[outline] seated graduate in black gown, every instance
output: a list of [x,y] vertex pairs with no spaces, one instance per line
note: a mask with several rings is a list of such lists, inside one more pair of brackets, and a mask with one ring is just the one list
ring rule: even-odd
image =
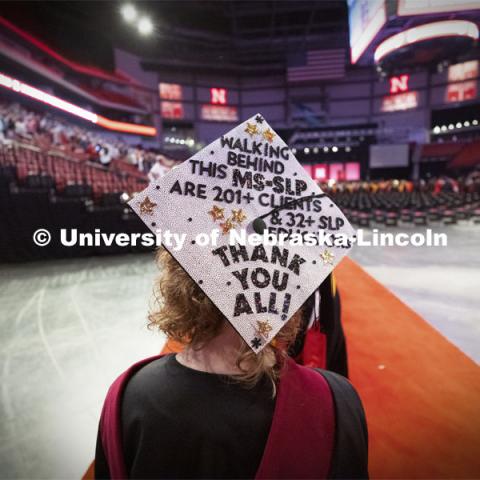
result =
[[[156,356],[138,362],[121,375],[109,389],[100,419],[95,462],[95,478],[211,478],[306,479],[367,477],[368,442],[365,415],[358,395],[347,379],[335,373],[299,365],[289,355],[305,317],[301,307],[349,249],[344,245],[269,244],[267,240],[242,243],[233,233],[258,231],[259,223],[275,234],[292,222],[292,213],[302,216],[305,234],[327,224],[336,234],[352,231],[341,211],[322,193],[260,114],[232,130],[137,195],[129,204],[153,232],[160,227],[178,236],[176,245],[167,241],[157,255],[161,275],[156,283],[157,303],[149,315],[150,324],[185,346],[182,353]],[[201,247],[206,232],[213,244]],[[248,161],[244,152],[254,152],[256,156]],[[253,169],[259,177],[247,176]]]

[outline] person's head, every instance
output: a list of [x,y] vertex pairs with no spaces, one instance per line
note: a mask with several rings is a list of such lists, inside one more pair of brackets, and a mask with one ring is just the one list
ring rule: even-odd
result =
[[[158,329],[166,334],[168,338],[181,343],[195,349],[200,349],[204,347],[222,331],[227,320],[214,304],[171,255],[163,248],[157,252],[157,260],[161,273],[155,285],[155,293],[156,301],[155,308],[149,314],[149,327]],[[241,373],[233,378],[247,386],[253,386],[266,375],[275,384],[278,379],[288,348],[294,341],[301,322],[301,311],[297,311],[278,333],[274,339],[259,353],[254,353],[239,334],[236,356],[236,364]]]

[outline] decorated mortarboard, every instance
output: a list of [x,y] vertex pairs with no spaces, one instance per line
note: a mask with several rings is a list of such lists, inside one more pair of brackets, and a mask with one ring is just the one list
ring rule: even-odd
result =
[[[136,195],[129,204],[153,232],[166,231],[179,236],[186,235],[182,249],[167,248],[255,352],[260,352],[303,304],[349,250],[354,231],[341,211],[312,179],[296,159],[292,152],[261,115],[257,114],[234,128]],[[206,245],[207,238],[215,238]]]

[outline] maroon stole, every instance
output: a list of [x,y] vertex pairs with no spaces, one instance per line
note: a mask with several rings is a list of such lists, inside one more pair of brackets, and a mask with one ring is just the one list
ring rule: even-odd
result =
[[295,360],[300,364],[308,367],[325,369],[327,361],[327,337],[325,333],[321,332],[319,325],[315,325],[308,329],[305,336],[303,349],[299,355]]
[[[335,416],[331,389],[322,375],[313,370],[296,364],[293,360],[289,359],[286,364],[279,383],[275,408],[271,428],[260,465],[256,474],[256,479],[324,479],[328,477],[334,445]],[[123,453],[121,422],[121,403],[123,390],[134,373],[147,364],[161,357],[161,355],[145,359],[133,365],[116,380],[109,389],[104,405],[100,422],[102,443],[112,479],[128,479]]]

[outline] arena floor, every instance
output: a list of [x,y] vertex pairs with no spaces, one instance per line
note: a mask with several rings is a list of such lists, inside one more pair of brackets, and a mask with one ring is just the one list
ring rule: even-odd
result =
[[[359,263],[369,273],[394,293],[465,353],[477,362],[480,362],[480,276],[480,227],[476,225],[466,224],[446,227],[432,227],[433,232],[445,232],[448,236],[448,247],[356,247],[350,257]],[[410,227],[410,230],[423,233],[426,228]],[[384,229],[385,232],[399,232],[399,228]],[[402,227],[402,231],[409,231],[408,227]]]
[[[162,336],[144,327],[156,269],[151,254],[146,255],[90,258],[2,267],[0,275],[1,337],[2,378],[0,470],[1,478],[79,478],[93,457],[97,423],[103,398],[110,383],[121,371],[136,360],[159,352],[164,342]],[[354,259],[474,360],[480,363],[479,266],[480,228],[471,224],[438,229],[448,234],[448,246],[443,248],[357,247],[352,255]]]

